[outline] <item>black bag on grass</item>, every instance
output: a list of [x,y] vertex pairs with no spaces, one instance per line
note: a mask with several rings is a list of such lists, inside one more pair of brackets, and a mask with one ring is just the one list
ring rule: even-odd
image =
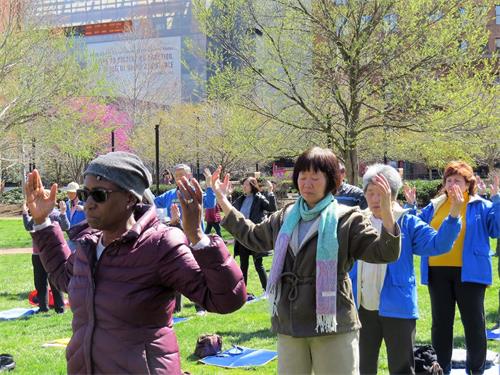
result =
[[222,350],[222,337],[216,334],[207,334],[200,336],[197,340],[196,346],[193,354],[199,358],[203,358],[207,356],[215,355]]
[[413,348],[414,353],[415,365],[415,374],[422,374],[443,375],[443,370],[437,361],[437,356],[434,349],[431,345],[421,345]]

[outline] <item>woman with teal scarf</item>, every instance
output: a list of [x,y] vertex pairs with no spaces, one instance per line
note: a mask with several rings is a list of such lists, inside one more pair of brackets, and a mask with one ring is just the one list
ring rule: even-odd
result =
[[225,196],[230,185],[228,174],[220,181],[220,166],[212,176],[212,183],[218,202],[225,214],[222,224],[243,245],[256,252],[275,251],[266,291],[269,299],[272,329],[278,336],[278,373],[285,374],[359,374],[358,332],[361,327],[354,302],[351,283],[348,274],[355,260],[360,259],[373,263],[387,263],[397,260],[400,250],[399,229],[392,215],[390,186],[384,176],[374,176],[373,183],[382,197],[382,214],[383,227],[380,235],[358,208],[339,205],[333,196],[340,184],[339,166],[337,158],[330,150],[314,147],[301,154],[294,165],[293,183],[300,193],[298,201],[278,211],[259,224],[247,220],[231,204]]

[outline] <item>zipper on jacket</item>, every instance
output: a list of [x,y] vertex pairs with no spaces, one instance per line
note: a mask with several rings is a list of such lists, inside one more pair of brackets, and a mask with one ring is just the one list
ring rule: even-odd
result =
[[[96,310],[95,306],[96,290],[95,275],[101,259],[106,250],[110,246],[106,246],[103,250],[100,257],[94,263],[92,267],[91,274],[92,299],[92,329],[90,335],[90,349],[89,353],[90,359],[90,373],[93,374],[94,372],[92,355],[93,339],[96,323]],[[102,240],[99,238],[98,243]]]

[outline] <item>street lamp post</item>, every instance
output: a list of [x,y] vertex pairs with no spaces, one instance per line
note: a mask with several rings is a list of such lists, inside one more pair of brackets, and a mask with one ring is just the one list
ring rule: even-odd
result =
[[115,134],[113,129],[111,132],[111,151],[114,152],[115,150]]
[[158,195],[160,192],[159,186],[160,182],[159,167],[159,128],[161,121],[161,119],[159,124],[155,125],[155,153],[156,173],[156,194]]
[[197,121],[196,124],[196,169],[196,178],[199,182],[200,180],[200,172],[199,153],[199,129],[200,117],[198,116],[196,116]]

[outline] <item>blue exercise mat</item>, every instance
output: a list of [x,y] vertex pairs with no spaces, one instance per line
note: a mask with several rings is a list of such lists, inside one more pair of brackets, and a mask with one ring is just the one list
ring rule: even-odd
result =
[[496,328],[498,329],[490,330],[486,330],[487,335],[487,339],[492,340],[496,340],[500,341],[500,328]]
[[12,320],[29,317],[30,316],[34,314],[38,311],[38,307],[34,308],[16,308],[8,310],[0,311],[0,321],[3,320]]
[[206,357],[200,360],[199,361],[205,364],[228,368],[255,367],[264,365],[277,357],[277,352],[269,350],[259,349],[254,349],[233,345],[233,348],[222,352],[216,355]]
[[176,324],[181,323],[188,320],[188,318],[180,317],[173,317],[173,324]]

